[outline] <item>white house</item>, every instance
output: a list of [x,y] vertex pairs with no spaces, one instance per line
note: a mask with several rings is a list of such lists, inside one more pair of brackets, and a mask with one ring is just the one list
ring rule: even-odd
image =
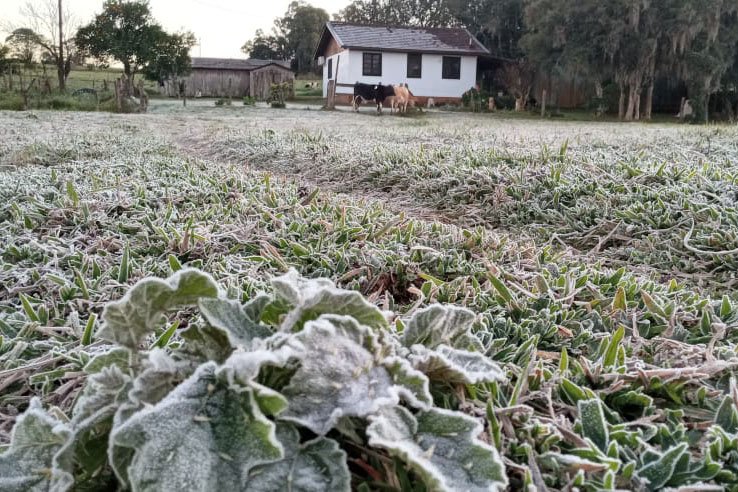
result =
[[477,62],[479,57],[488,57],[491,53],[465,28],[425,28],[366,25],[338,22],[327,22],[314,56],[323,67],[323,97],[327,96],[328,80],[335,80],[337,95],[352,95],[355,82],[391,84],[402,84],[407,83],[413,95],[423,103],[430,97],[437,102],[457,102],[464,92],[475,86],[477,79]]

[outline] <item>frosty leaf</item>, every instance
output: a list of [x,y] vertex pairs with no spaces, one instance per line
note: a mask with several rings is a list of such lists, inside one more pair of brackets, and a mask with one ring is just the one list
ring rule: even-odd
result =
[[369,328],[358,324],[352,317],[326,315],[305,325],[305,329],[294,337],[290,343],[301,359],[301,366],[281,393],[289,399],[289,407],[280,417],[305,426],[320,436],[327,433],[342,416],[364,417],[375,412],[382,406],[397,404],[399,400],[398,393],[387,370],[376,363],[374,339]]
[[681,443],[667,451],[657,459],[647,464],[637,471],[637,475],[642,479],[647,481],[647,489],[652,491],[661,489],[670,480],[676,469],[678,463],[684,454],[688,452],[688,443]]
[[104,368],[113,365],[123,369],[127,368],[129,364],[129,350],[122,348],[113,348],[113,349],[95,356],[85,365],[84,370],[87,374],[93,374],[99,372]]
[[263,366],[282,367],[286,364],[292,351],[287,346],[276,350],[261,349],[250,352],[240,352],[232,355],[218,371],[218,375],[224,377],[230,385],[239,385],[253,389],[255,398],[262,412],[268,415],[276,415],[280,413],[286,408],[288,403],[284,396],[278,392],[260,384],[255,381],[260,371]]
[[[138,411],[146,406],[150,406],[159,402],[172,390],[174,382],[180,372],[174,360],[163,350],[158,348],[151,351],[148,357],[144,362],[144,369],[132,383],[132,387],[128,394],[128,401],[119,407],[113,419],[113,430],[119,427]],[[118,477],[123,483],[128,484],[127,470],[133,456],[133,449],[117,446],[111,439],[108,448],[109,460],[113,469]]]
[[387,357],[383,363],[391,375],[395,384],[398,386],[398,390],[401,396],[411,405],[417,408],[426,409],[434,404],[429,389],[429,380],[423,373],[413,368],[411,364],[406,360],[399,357]]
[[104,325],[97,335],[101,338],[135,350],[146,335],[162,322],[163,314],[167,311],[179,306],[191,305],[204,297],[217,297],[218,287],[210,275],[193,269],[185,269],[177,272],[166,280],[155,278],[147,278],[140,281],[130,289],[122,299],[107,304],[103,313]]
[[541,456],[541,459],[546,460],[551,459],[557,462],[561,465],[576,470],[582,470],[586,472],[603,472],[609,470],[610,466],[607,464],[599,463],[582,458],[574,455],[564,454],[553,452],[549,452]]
[[271,330],[267,327],[258,323],[247,314],[243,306],[237,301],[219,298],[204,298],[199,301],[200,311],[211,326],[224,332],[228,339],[232,348],[242,347],[248,351],[251,346],[251,341],[255,338],[265,338],[271,335]]
[[723,428],[726,432],[735,433],[738,428],[738,412],[736,409],[736,404],[731,396],[726,396],[722,401],[716,413],[715,419],[715,423]]
[[336,288],[332,282],[326,279],[307,279],[300,277],[296,271],[292,271],[272,281],[277,297],[291,304],[294,308],[287,316],[282,325],[282,331],[295,331],[300,329],[307,321],[316,319],[323,314],[330,314],[351,316],[360,323],[372,328],[381,329],[387,327],[387,322],[381,311],[374,305],[369,302],[358,292]]
[[125,374],[115,365],[111,365],[88,377],[86,385],[74,408],[73,415],[73,421],[80,422],[100,413],[100,418],[112,417],[117,409],[127,398],[127,394],[131,387],[131,378]]
[[137,413],[112,433],[111,439],[116,445],[133,449],[135,453],[128,469],[128,476],[133,490],[170,491],[242,490],[251,467],[282,458],[282,448],[276,440],[274,425],[263,416],[254,401],[251,390],[231,387],[215,377],[216,364],[208,363],[200,367],[192,377],[185,381],[160,402]]
[[404,345],[408,347],[418,344],[433,348],[441,344],[454,346],[454,340],[468,332],[475,317],[474,313],[464,308],[434,304],[415,313],[408,323],[402,337]]
[[437,409],[420,412],[415,416],[403,407],[387,407],[370,419],[371,423],[366,430],[370,445],[385,449],[392,455],[403,459],[423,480],[429,489],[448,491],[491,491],[504,489],[507,483],[504,465],[496,449],[480,441],[475,437],[483,431],[481,425],[475,420],[461,413]]
[[334,287],[334,283],[327,279],[322,278],[314,279],[307,279],[303,277],[294,269],[290,269],[287,273],[279,277],[275,278],[271,281],[276,297],[294,306],[298,306],[303,301],[303,291]]
[[590,439],[602,452],[607,452],[609,441],[609,435],[601,401],[597,399],[583,400],[578,401],[578,407],[582,425],[582,433],[584,437]]
[[69,471],[56,468],[53,463],[54,457],[70,438],[72,433],[68,426],[51,417],[42,409],[40,401],[34,398],[26,412],[18,418],[13,429],[10,446],[4,453],[0,454],[0,490],[9,492],[46,491],[50,490],[61,491],[68,490],[74,482]]
[[265,309],[273,300],[271,296],[264,294],[260,294],[246,302],[242,307],[245,315],[250,319],[258,323],[261,319]]
[[483,354],[464,351],[440,344],[434,351],[421,345],[415,345],[409,358],[414,368],[424,373],[432,380],[454,383],[473,384],[484,382],[503,381],[505,377],[505,373],[498,365]]
[[277,437],[284,449],[284,458],[279,461],[254,467],[249,474],[247,489],[254,492],[280,492],[284,490],[299,492],[350,491],[350,476],[346,461],[346,453],[338,447],[338,443],[331,439],[319,438],[301,445],[299,441],[300,436],[296,428],[289,424],[283,423],[277,425]]

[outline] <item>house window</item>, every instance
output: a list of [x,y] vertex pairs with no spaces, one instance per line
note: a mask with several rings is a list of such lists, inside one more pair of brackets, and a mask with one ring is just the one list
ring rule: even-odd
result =
[[442,63],[442,79],[460,79],[461,58],[459,57],[444,56]]
[[329,80],[333,78],[333,60],[331,57],[329,60],[328,58],[328,63],[327,67],[328,77]]
[[363,70],[362,72],[364,76],[382,76],[382,53],[363,53]]
[[407,78],[421,78],[422,74],[422,54],[416,53],[418,54],[412,53],[407,55]]

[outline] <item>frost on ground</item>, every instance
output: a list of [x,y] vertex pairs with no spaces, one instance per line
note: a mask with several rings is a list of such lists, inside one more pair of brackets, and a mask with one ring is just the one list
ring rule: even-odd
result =
[[[154,424],[179,406],[192,410],[191,400],[168,399],[168,393],[209,394],[215,403],[201,416],[219,422],[199,440],[241,456],[248,449],[220,438],[217,429],[259,433],[266,447],[239,465],[204,456],[207,469],[229,484],[248,479],[265,489],[292,466],[303,466],[323,488],[366,485],[404,489],[418,478],[432,488],[482,487],[503,463],[510,487],[658,489],[699,483],[737,487],[738,397],[730,377],[738,362],[735,348],[738,311],[734,289],[738,264],[738,128],[525,121],[475,115],[429,113],[415,118],[233,107],[124,116],[68,113],[0,113],[0,443],[8,444],[15,421],[17,438],[46,441],[37,459],[64,458],[54,465],[60,485],[68,482],[70,470],[78,481],[154,480],[161,472],[146,467],[171,441],[159,439]],[[142,277],[165,277],[190,266],[212,274],[223,302],[200,300],[197,309],[171,304],[166,289],[139,291],[134,297],[159,310],[114,336],[102,329],[102,307],[121,298]],[[321,405],[299,391],[307,372],[321,369],[297,356],[323,332],[348,336],[341,348],[367,367],[362,395],[391,380],[368,407],[345,395],[328,404],[325,396],[339,390],[328,383],[320,388]],[[104,414],[128,399],[156,404],[154,413],[138,414],[129,405],[125,435],[113,433],[113,463],[87,443],[71,455],[64,443],[79,421],[95,412],[79,410],[80,401],[93,401]],[[283,327],[268,350],[291,350],[293,367],[286,372],[256,367],[249,383],[220,380],[232,346],[249,352],[278,325]],[[278,302],[266,310],[271,279],[292,268],[309,278],[325,277],[364,297],[315,298],[288,314],[283,305],[293,298],[276,282]],[[454,449],[471,457],[501,455],[469,473],[450,459]],[[385,326],[382,316],[336,321],[373,304],[401,320]],[[469,308],[468,330],[453,311],[421,310],[435,302]],[[28,451],[15,441],[0,459],[0,468]],[[233,402],[249,410],[241,415],[258,427],[233,426]],[[342,385],[356,377],[338,362],[331,380]],[[325,456],[345,457],[350,467],[331,470]],[[15,466],[23,484],[44,483]],[[414,313],[435,328],[425,333],[411,319]],[[305,320],[330,316],[303,332]],[[195,372],[191,357],[211,361]],[[126,352],[135,348],[146,351],[139,361]],[[106,448],[106,432],[94,444]],[[108,339],[126,347],[112,350]]]

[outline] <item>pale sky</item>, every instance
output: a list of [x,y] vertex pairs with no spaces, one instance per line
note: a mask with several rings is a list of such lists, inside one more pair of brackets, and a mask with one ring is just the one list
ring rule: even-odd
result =
[[[246,58],[239,48],[260,28],[267,32],[271,31],[274,19],[284,15],[291,0],[150,0],[149,4],[155,19],[169,32],[184,30],[192,31],[201,42],[201,46],[197,46],[191,51],[191,56]],[[64,0],[82,24],[90,22],[96,13],[100,11],[104,0]],[[19,15],[19,8],[29,0],[0,0],[0,43],[8,34],[2,31],[1,23],[21,24],[22,19]],[[350,2],[350,0],[308,0],[308,4],[325,9],[331,17]],[[43,2],[47,0],[30,0],[37,2]]]

